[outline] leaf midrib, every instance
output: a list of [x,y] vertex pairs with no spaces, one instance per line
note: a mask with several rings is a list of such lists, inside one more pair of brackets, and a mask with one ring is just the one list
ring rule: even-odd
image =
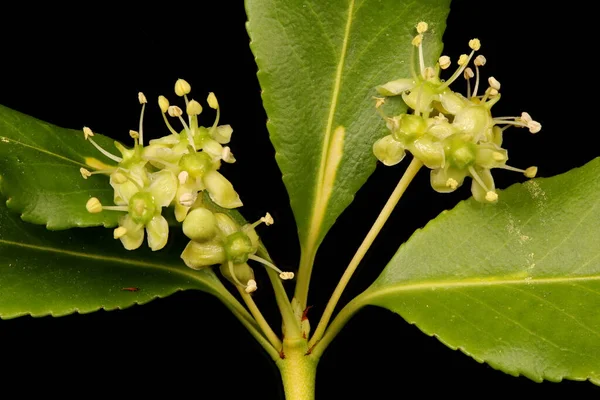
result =
[[533,278],[526,280],[522,278],[518,279],[498,279],[494,277],[456,281],[433,281],[404,284],[398,284],[388,285],[384,283],[385,288],[381,289],[375,285],[364,294],[371,299],[397,292],[424,291],[433,291],[437,289],[454,289],[478,287],[501,286],[519,285],[562,284],[566,284],[576,282],[600,281],[600,275],[587,275],[589,276],[566,277]]
[[205,280],[196,275],[192,271],[188,271],[165,265],[128,259],[124,259],[116,257],[104,256],[88,253],[83,253],[75,251],[58,249],[50,247],[28,244],[0,239],[0,244],[4,244],[10,246],[26,248],[43,252],[47,252],[88,259],[107,262],[111,262],[133,266],[156,269],[178,274],[197,281],[202,281],[208,284],[208,281]]
[[350,33],[353,17],[355,0],[350,0],[347,18],[339,61],[336,69],[336,73],[333,87],[332,98],[329,111],[321,156],[321,160],[317,177],[317,188],[316,188],[310,225],[307,236],[307,249],[309,253],[313,253],[323,221],[329,198],[323,198],[323,194],[325,178],[325,172],[327,168],[329,149],[331,145],[331,141],[335,112],[337,108],[342,78]]
[[49,155],[75,164],[84,167],[88,167],[87,165],[71,159],[49,151],[27,144],[21,142],[13,139],[2,136],[0,140],[5,143],[11,143],[32,149],[42,153],[48,154]]

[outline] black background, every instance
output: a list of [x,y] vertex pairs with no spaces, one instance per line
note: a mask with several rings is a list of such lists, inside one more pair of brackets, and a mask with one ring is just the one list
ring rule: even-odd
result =
[[[230,123],[235,131],[231,147],[239,162],[223,169],[244,200],[244,216],[254,220],[270,210],[277,224],[260,232],[279,265],[294,266],[299,256],[293,216],[268,137],[255,66],[244,24],[246,19],[242,1],[198,1],[192,5],[170,2],[140,7],[137,14],[123,6],[91,4],[66,8],[4,10],[0,30],[0,103],[57,125],[78,129],[85,125],[113,137],[125,139],[129,129],[136,129],[138,114],[137,91],[144,91],[151,103],[160,94],[172,96],[173,81],[182,76],[192,84],[194,94],[215,91],[221,104],[223,123]],[[2,391],[17,387],[21,394],[39,392],[87,396],[102,391],[109,395],[139,397],[149,394],[191,395],[197,398],[250,398],[273,399],[282,397],[277,371],[262,350],[219,302],[204,293],[188,292],[121,311],[53,318],[23,318],[0,322],[0,362]],[[589,58],[596,51],[584,1],[571,1],[558,8],[544,2],[455,0],[448,22],[444,53],[454,58],[466,51],[469,38],[480,37],[488,62],[484,71],[501,81],[503,98],[494,109],[496,115],[517,115],[524,109],[543,124],[543,130],[535,136],[518,129],[506,134],[505,144],[514,166],[539,165],[539,176],[554,176],[597,157],[595,103],[588,100],[597,89],[596,66]],[[384,309],[369,308],[360,312],[334,341],[318,366],[317,398],[400,398],[417,391],[423,395],[474,396],[490,394],[598,395],[600,391],[588,382],[537,383],[508,376],[445,346]],[[314,325],[343,270],[407,164],[391,168],[379,167],[326,239],[317,258],[310,300]],[[344,302],[364,290],[403,241],[437,214],[469,196],[468,186],[451,195],[439,195],[428,187],[428,174],[420,174],[350,283]],[[147,113],[146,133],[156,137],[166,134],[157,108]],[[256,293],[256,300],[270,319],[277,321],[269,289]],[[497,186],[503,188],[522,179],[518,174],[495,172]]]

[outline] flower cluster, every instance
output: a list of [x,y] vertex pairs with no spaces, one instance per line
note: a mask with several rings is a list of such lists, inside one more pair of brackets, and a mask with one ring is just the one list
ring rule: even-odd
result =
[[[171,104],[164,96],[159,96],[158,103],[170,135],[144,143],[143,121],[147,100],[144,94],[140,92],[138,98],[141,108],[138,131],[129,131],[135,145],[130,149],[115,141],[115,146],[122,155],[118,156],[99,146],[93,139],[94,133],[89,127],[83,127],[84,137],[104,155],[115,162],[117,166],[91,172],[84,168],[79,169],[84,180],[95,174],[108,175],[114,192],[114,205],[104,206],[95,196],[89,199],[85,207],[91,213],[98,213],[104,210],[117,211],[125,213],[119,218],[119,225],[114,231],[114,238],[120,240],[126,249],[133,250],[141,247],[146,233],[149,247],[154,251],[162,249],[168,243],[169,225],[162,213],[163,208],[173,206],[176,221],[183,223],[183,231],[191,240],[181,256],[185,263],[191,268],[198,269],[220,264],[222,273],[230,280],[250,293],[256,289],[253,272],[245,261],[252,259],[278,271],[282,279],[293,279],[293,273],[282,272],[269,262],[255,255],[258,248],[258,237],[254,229],[257,224],[240,227],[225,214],[213,212],[206,208],[201,193],[205,191],[215,204],[227,210],[243,206],[239,196],[231,184],[219,171],[222,162],[234,163],[235,159],[228,145],[233,131],[230,125],[219,125],[220,109],[216,96],[211,92],[207,99],[208,106],[216,111],[216,117],[211,127],[199,126],[198,117],[204,110],[198,101],[187,98],[192,88],[184,79],[178,79],[175,85],[175,95],[184,98],[186,119],[182,108]],[[166,115],[181,121],[182,131],[175,130]],[[261,220],[270,224],[272,220],[269,215]]]
[[[474,56],[481,46],[479,39],[469,40],[470,53],[461,55],[457,62],[458,68],[447,81],[440,79],[440,71],[450,68],[451,60],[448,56],[441,56],[434,67],[425,66],[423,54],[423,39],[428,27],[427,23],[421,22],[416,26],[417,34],[413,40],[412,77],[388,82],[376,88],[382,96],[401,96],[409,109],[408,113],[390,117],[384,116],[390,134],[378,140],[373,146],[374,155],[385,165],[394,165],[400,162],[408,151],[431,170],[430,181],[434,190],[444,193],[451,192],[461,186],[468,175],[473,179],[471,188],[474,199],[481,202],[496,202],[498,197],[490,170],[495,167],[523,173],[526,177],[533,178],[537,172],[537,167],[530,167],[524,170],[505,165],[508,159],[507,151],[501,147],[504,130],[510,126],[526,128],[532,133],[538,133],[542,126],[525,112],[518,117],[492,117],[491,109],[500,99],[500,82],[493,77],[488,78],[488,87],[480,94],[480,68],[487,62],[483,55]],[[461,76],[467,80],[467,97],[453,91],[448,86]],[[377,98],[376,108],[381,111],[380,107],[385,101],[385,97]],[[472,59],[475,71],[468,66]],[[418,62],[413,56],[418,51]],[[472,78],[475,84],[471,87]]]

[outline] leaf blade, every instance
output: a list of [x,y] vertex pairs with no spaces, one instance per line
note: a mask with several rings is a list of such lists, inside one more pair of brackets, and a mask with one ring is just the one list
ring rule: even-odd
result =
[[153,253],[146,248],[130,252],[122,248],[120,242],[111,238],[108,230],[95,228],[57,232],[50,232],[41,227],[22,222],[15,213],[11,213],[4,205],[0,207],[0,318],[7,319],[24,315],[41,316],[49,315],[62,316],[76,312],[87,313],[101,309],[110,310],[127,308],[135,304],[144,304],[154,299],[167,296],[179,290],[193,289],[202,290],[215,295],[225,301],[225,289],[211,269],[196,271],[187,268],[179,259],[180,249],[171,243],[161,252]]
[[571,379],[600,383],[600,317],[594,310],[600,305],[600,256],[598,242],[600,219],[597,209],[600,199],[600,184],[596,178],[600,170],[600,159],[595,159],[583,167],[553,178],[536,180],[513,186],[502,192],[498,206],[476,204],[472,199],[437,217],[402,246],[377,280],[365,293],[365,302],[392,310],[430,335],[435,335],[450,348],[459,349],[479,361],[513,375],[524,375],[535,381]]
[[[410,43],[416,23],[423,19],[429,22],[435,38],[425,52],[428,58],[436,57],[441,49],[440,37],[444,29],[449,1],[406,2],[402,1],[377,3],[370,1],[339,0],[327,2],[309,1],[294,1],[282,6],[274,1],[249,1],[245,3],[249,17],[248,28],[252,41],[251,46],[259,68],[258,76],[263,90],[263,101],[269,120],[267,124],[297,223],[303,253],[312,258],[324,236],[342,211],[349,205],[357,191],[374,169],[375,159],[371,153],[372,143],[384,134],[384,123],[374,110],[372,96],[376,94],[373,88],[377,85],[400,76],[410,76],[407,60],[411,50]],[[395,106],[398,111],[401,106],[398,101]]]
[[[11,210],[21,213],[23,221],[46,225],[48,229],[58,230],[74,227],[103,226],[108,227],[117,226],[119,213],[115,212],[106,212],[98,214],[89,214],[84,206],[91,196],[97,197],[106,204],[112,204],[113,192],[105,176],[94,175],[84,180],[78,169],[83,167],[92,170],[99,166],[114,164],[111,160],[103,156],[89,143],[84,140],[82,132],[58,127],[0,105],[0,191],[8,198],[7,205]],[[112,149],[114,141],[107,137],[97,134],[93,137],[102,147]]]

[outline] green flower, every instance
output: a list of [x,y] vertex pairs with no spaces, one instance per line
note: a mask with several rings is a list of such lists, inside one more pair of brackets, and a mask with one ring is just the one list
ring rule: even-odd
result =
[[[508,158],[507,151],[501,148],[503,131],[510,126],[528,128],[531,133],[538,133],[542,126],[525,113],[518,117],[492,117],[491,109],[500,99],[500,82],[493,77],[488,78],[488,87],[480,94],[480,68],[486,63],[486,58],[479,54],[474,60],[475,73],[468,66],[476,51],[480,50],[481,44],[477,38],[469,41],[471,52],[460,56],[457,69],[447,81],[440,78],[441,71],[450,67],[451,61],[448,56],[441,56],[434,67],[426,67],[423,55],[423,40],[428,28],[427,23],[421,22],[417,25],[417,33],[412,42],[413,46],[412,77],[394,80],[377,87],[378,92],[385,97],[400,95],[409,108],[409,113],[384,118],[390,133],[373,144],[374,155],[385,165],[396,165],[409,152],[431,170],[431,184],[435,191],[446,193],[460,188],[466,176],[472,177],[472,194],[478,202],[495,202],[498,198],[490,170],[495,167],[523,173],[526,177],[533,178],[537,172],[536,166],[524,170],[505,165]],[[467,81],[467,97],[452,91],[448,86],[462,75]],[[385,102],[385,98],[377,98],[377,109]],[[470,80],[475,77],[473,89]],[[418,60],[414,59],[418,51]]]

